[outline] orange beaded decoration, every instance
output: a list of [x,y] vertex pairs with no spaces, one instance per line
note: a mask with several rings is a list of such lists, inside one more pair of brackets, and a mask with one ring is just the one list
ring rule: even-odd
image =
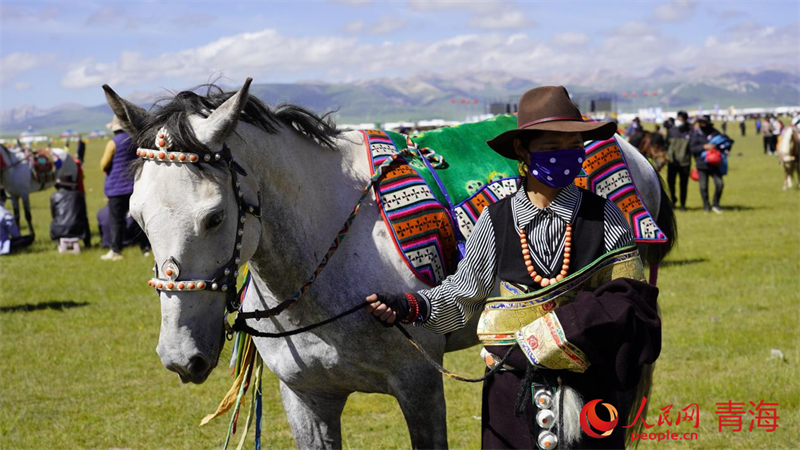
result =
[[548,286],[562,280],[567,275],[570,261],[571,247],[571,237],[572,227],[568,222],[566,225],[565,238],[564,257],[560,273],[554,278],[545,278],[538,274],[534,269],[526,235],[524,229],[520,229],[520,240],[523,258],[530,277],[537,283],[544,287]]

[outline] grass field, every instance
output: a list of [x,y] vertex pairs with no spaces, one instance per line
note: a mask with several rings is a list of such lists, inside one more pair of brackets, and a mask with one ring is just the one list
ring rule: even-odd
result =
[[[144,282],[151,275],[152,259],[143,257],[137,248],[125,249],[125,261],[107,264],[98,260],[103,251],[95,247],[78,255],[59,255],[49,238],[48,192],[31,196],[38,240],[27,252],[0,258],[0,449],[219,449],[224,438],[228,416],[199,429],[202,416],[213,411],[232,381],[224,367],[218,368],[204,385],[182,385],[176,375],[164,369],[155,353],[160,319],[158,299]],[[649,424],[657,423],[658,410],[672,404],[672,415],[692,402],[700,406],[700,427],[657,425],[649,431],[698,432],[697,441],[642,442],[644,448],[796,448],[800,446],[798,322],[800,271],[800,190],[781,191],[782,173],[774,157],[762,155],[761,139],[748,122],[748,137],[740,138],[738,129],[731,130],[735,145],[723,198],[724,215],[703,214],[697,184],[690,180],[688,212],[677,212],[680,235],[679,244],[660,272],[659,284],[663,323],[663,350],[656,369]],[[342,419],[345,448],[408,448],[410,443],[398,405],[388,396],[353,394]],[[450,447],[472,449],[479,447],[480,387],[446,380]],[[717,431],[716,402],[745,402],[778,402],[779,428],[770,434],[760,428],[748,433],[751,417],[745,413],[742,432]],[[275,376],[266,375],[263,448],[294,448],[280,400]],[[86,172],[87,200],[91,216],[104,204],[102,177],[98,164],[104,142],[89,143]],[[446,366],[458,372],[478,375],[483,369],[475,348],[446,356]],[[772,348],[782,351],[784,359],[770,358]],[[221,360],[231,356],[228,344]]]

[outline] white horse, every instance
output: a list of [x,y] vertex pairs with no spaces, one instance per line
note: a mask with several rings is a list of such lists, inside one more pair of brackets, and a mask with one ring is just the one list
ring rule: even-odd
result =
[[778,142],[776,152],[780,162],[784,170],[784,182],[783,189],[786,190],[792,188],[792,177],[796,174],[798,181],[798,188],[800,188],[800,141],[795,123],[797,123],[797,119],[795,119],[792,126],[785,127],[780,136]]
[[56,169],[53,180],[45,183],[36,182],[32,177],[32,164],[33,155],[23,150],[13,151],[0,144],[0,158],[4,159],[0,173],[0,187],[10,196],[17,225],[21,225],[19,210],[19,200],[22,199],[25,217],[31,235],[35,235],[33,227],[30,207],[29,194],[48,189],[54,185],[57,178],[63,175],[71,175],[75,181],[78,176],[78,167],[74,160],[65,149],[59,148],[49,149],[61,162],[61,166]]
[[[302,109],[287,105],[272,110],[248,95],[249,79],[238,93],[201,96],[185,91],[154,112],[147,112],[126,101],[105,86],[107,101],[139,147],[157,150],[137,169],[130,213],[146,233],[152,245],[157,273],[179,274],[181,280],[210,280],[235,256],[239,264],[250,263],[253,282],[243,302],[243,311],[271,308],[294,293],[317,266],[369,181],[369,163],[361,132],[339,133],[322,119]],[[340,417],[348,396],[355,391],[394,395],[401,406],[414,448],[446,448],[447,432],[442,376],[395,330],[385,328],[367,314],[357,313],[320,328],[288,338],[274,339],[254,338],[258,350],[269,369],[278,377],[286,415],[299,448],[341,448]],[[409,271],[394,246],[373,199],[368,197],[350,228],[349,234],[311,288],[293,307],[270,319],[248,320],[248,325],[262,332],[282,332],[315,323],[362,303],[365,296],[374,292],[411,292],[427,287]],[[162,319],[157,351],[165,367],[178,373],[183,382],[203,383],[217,363],[224,341],[223,317],[227,297],[218,290],[177,291],[164,289],[159,291]],[[444,353],[476,344],[474,325],[445,337],[411,326],[410,333],[440,363]],[[661,191],[656,173],[636,150],[624,147],[627,157],[644,162],[630,166],[635,178],[658,212]],[[166,130],[166,148],[186,153],[200,164],[157,161],[160,130]],[[260,204],[260,220],[241,218],[237,193],[249,204]],[[215,153],[228,150],[247,175],[215,162]]]

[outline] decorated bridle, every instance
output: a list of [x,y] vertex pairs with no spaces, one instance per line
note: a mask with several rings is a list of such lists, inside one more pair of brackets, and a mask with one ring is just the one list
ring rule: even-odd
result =
[[159,276],[159,268],[156,262],[153,267],[154,277],[148,281],[148,285],[157,291],[178,292],[211,291],[225,293],[227,310],[231,313],[239,309],[239,300],[236,287],[239,274],[238,268],[241,261],[242,238],[247,214],[254,215],[260,222],[260,205],[249,204],[245,199],[238,176],[247,176],[245,171],[233,158],[231,151],[224,142],[221,151],[201,156],[196,153],[171,151],[172,139],[165,127],[156,132],[155,145],[157,149],[138,148],[135,155],[146,161],[167,164],[224,164],[230,172],[238,208],[238,223],[233,253],[230,259],[207,279],[180,280],[180,264],[170,255],[162,265],[160,271],[164,276]]

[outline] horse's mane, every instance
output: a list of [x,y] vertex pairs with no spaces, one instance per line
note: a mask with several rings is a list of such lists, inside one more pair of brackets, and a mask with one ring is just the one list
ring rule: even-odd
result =
[[[205,84],[190,90],[180,92],[173,96],[160,99],[156,102],[142,127],[133,138],[133,142],[144,148],[152,148],[156,133],[162,127],[166,127],[170,134],[174,148],[201,154],[211,153],[219,149],[210,149],[198,140],[188,119],[192,115],[199,115],[205,118],[237,92],[225,92],[216,84]],[[281,104],[273,109],[251,94],[238,119],[261,129],[270,134],[276,134],[280,124],[292,127],[305,136],[332,150],[337,150],[334,140],[340,134],[329,113],[320,116],[299,106],[288,104]],[[204,87],[206,91],[205,95],[198,94]]]

